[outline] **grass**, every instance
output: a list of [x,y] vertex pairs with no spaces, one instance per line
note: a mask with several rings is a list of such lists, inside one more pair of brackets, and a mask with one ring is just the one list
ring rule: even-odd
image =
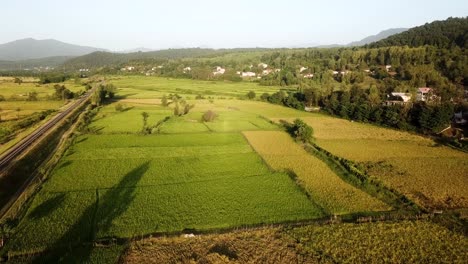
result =
[[23,220],[19,225],[11,243],[10,252],[20,253],[50,249],[106,237],[129,237],[157,232],[173,232],[188,229],[207,230],[257,224],[311,219],[323,216],[321,212],[294,183],[287,174],[270,171],[250,147],[240,133],[203,133],[190,135],[182,134],[142,136],[126,134],[113,135],[109,134],[82,136],[56,169],[51,178],[37,195]]
[[345,182],[336,175],[324,162],[308,153],[293,141],[286,132],[274,131],[244,131],[243,133],[246,137],[252,146],[263,158],[270,166],[276,170],[291,170],[296,174],[299,181],[306,189],[312,198],[327,211],[334,214],[342,214],[367,211],[376,211],[391,210],[389,206]]
[[468,206],[468,191],[466,187],[468,180],[468,154],[454,150],[448,147],[439,145],[432,140],[415,135],[365,124],[355,123],[340,119],[319,115],[303,118],[306,122],[314,128],[314,135],[317,144],[333,154],[359,163],[367,170],[370,175],[383,181],[386,185],[399,191],[420,205],[428,209],[437,208],[459,208]]
[[[64,101],[0,101],[0,108],[3,110],[0,112],[1,116],[1,120],[5,121],[6,120],[14,120],[20,117],[20,118],[31,115],[31,114],[47,110],[56,110],[64,106]],[[20,111],[16,111],[19,107]]]

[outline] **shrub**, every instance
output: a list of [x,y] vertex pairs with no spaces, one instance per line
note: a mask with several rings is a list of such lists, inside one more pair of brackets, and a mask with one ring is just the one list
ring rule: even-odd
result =
[[255,98],[256,97],[256,93],[253,91],[251,91],[247,93],[247,98],[251,100]]
[[214,121],[214,119],[218,116],[214,111],[210,110],[209,110],[203,114],[202,118],[204,122],[210,122]]
[[115,105],[115,110],[119,112],[125,111],[124,110],[124,106],[120,103],[119,103]]

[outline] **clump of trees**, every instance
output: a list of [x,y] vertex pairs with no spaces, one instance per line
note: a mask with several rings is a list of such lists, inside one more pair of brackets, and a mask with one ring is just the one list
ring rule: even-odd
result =
[[304,103],[304,96],[303,94],[298,92],[294,93],[291,92],[287,93],[283,91],[280,91],[270,95],[266,93],[262,94],[260,98],[265,101],[267,101],[271,103],[276,104],[282,105],[300,110],[303,110],[305,106]]
[[58,83],[63,82],[71,78],[71,75],[63,73],[52,72],[50,73],[46,73],[41,75],[40,78],[39,83],[43,84],[54,83]]
[[308,142],[310,141],[312,137],[313,131],[312,127],[306,124],[303,120],[299,119],[295,119],[292,125],[288,127],[288,130],[290,134],[294,136],[297,140],[304,142]]
[[102,82],[98,84],[97,85],[96,89],[91,97],[91,99],[92,105],[97,106],[101,105],[106,99],[113,99],[117,90],[116,86],[112,84],[106,84]]
[[173,98],[174,108],[174,116],[182,116],[188,114],[191,109],[196,105],[192,104],[187,103],[184,99],[180,100],[178,97],[174,96]]
[[55,93],[53,94],[53,98],[57,100],[63,100],[72,99],[75,95],[75,94],[63,85],[55,84],[54,87]]

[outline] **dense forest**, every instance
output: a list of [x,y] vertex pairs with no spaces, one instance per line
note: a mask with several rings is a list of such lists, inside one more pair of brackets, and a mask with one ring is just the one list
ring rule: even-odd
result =
[[449,18],[444,21],[437,21],[417,27],[411,29],[405,32],[391,36],[383,40],[370,44],[369,47],[373,48],[391,46],[407,46],[414,47],[426,45],[434,46],[440,48],[451,48],[455,46],[463,48],[468,48],[468,33],[467,18]]

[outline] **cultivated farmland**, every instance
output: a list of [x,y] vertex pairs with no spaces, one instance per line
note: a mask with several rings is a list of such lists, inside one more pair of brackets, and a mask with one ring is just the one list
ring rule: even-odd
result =
[[118,92],[120,97],[135,99],[144,99],[159,98],[165,94],[178,94],[193,99],[199,94],[205,97],[222,98],[235,98],[239,96],[244,96],[250,91],[255,91],[259,96],[263,93],[273,93],[278,91],[280,87],[259,86],[257,83],[249,82],[235,82],[213,81],[201,81],[185,79],[177,79],[157,77],[124,76],[115,76],[108,79],[118,87]]
[[190,238],[179,237],[169,238],[151,238],[136,242],[129,249],[124,258],[124,263],[140,263],[150,259],[158,259],[162,263],[180,262],[231,263],[286,263],[419,263],[463,263],[468,256],[465,249],[468,245],[467,238],[428,221],[404,221],[399,223],[378,223],[327,225],[323,226],[315,225],[288,229],[268,228],[258,230],[240,231],[217,235],[203,235]]
[[[299,182],[304,186],[313,199],[329,213],[338,214],[367,211],[378,211],[391,209],[389,206],[341,180],[324,162],[308,153],[292,140],[285,132],[275,131],[244,131],[243,133],[253,147],[265,160],[271,167],[277,170],[289,170],[295,173]],[[270,143],[275,141],[275,145]]]
[[314,136],[318,145],[338,156],[361,163],[371,175],[383,181],[391,187],[400,191],[422,206],[429,208],[455,208],[468,207],[468,154],[439,145],[429,139],[403,132],[348,121],[320,115],[304,118],[304,120],[314,128]]
[[[328,163],[308,152],[279,126],[271,121],[303,119],[314,128],[315,143],[334,154],[360,163],[374,177],[425,206],[421,194],[443,201],[453,207],[464,204],[466,180],[466,154],[435,145],[431,140],[410,134],[309,113],[262,102],[247,100],[223,99],[225,90],[236,89],[233,83],[194,82],[191,93],[179,89],[190,89],[190,81],[155,78],[119,77],[111,82],[128,82],[131,87],[123,88],[121,97],[100,107],[87,128],[81,131],[57,166],[30,202],[4,249],[9,255],[28,260],[28,254],[39,253],[41,262],[50,262],[58,258],[83,262],[113,262],[125,247],[125,241],[109,247],[94,247],[92,242],[107,244],[147,235],[165,235],[171,238],[145,240],[130,248],[125,262],[139,262],[141,257],[156,256],[161,259],[178,257],[181,261],[192,260],[196,253],[199,260],[234,261],[224,255],[226,247],[237,254],[239,261],[257,256],[265,261],[345,262],[351,246],[345,243],[359,244],[357,252],[375,251],[382,252],[389,246],[397,250],[380,254],[390,261],[399,256],[409,263],[431,250],[434,258],[426,258],[430,262],[436,257],[449,262],[462,259],[466,239],[429,221],[407,221],[400,223],[347,224],[327,225],[312,224],[305,227],[228,233],[224,236],[196,237],[196,242],[174,237],[181,233],[213,232],[283,223],[328,222],[330,218],[347,221],[357,215],[391,215],[400,213],[359,186],[350,184],[335,172]],[[160,97],[175,92],[195,106],[185,115],[174,117],[174,104],[162,107]],[[398,246],[403,234],[411,234],[411,243],[423,245],[421,250],[403,252],[410,244]],[[250,84],[235,92],[232,97],[242,96],[251,88],[259,93],[265,88]],[[359,255],[350,256],[355,261],[376,262],[379,255]],[[143,134],[143,112],[148,113],[147,124],[154,127],[147,136]],[[210,122],[204,122],[201,116],[210,109],[218,116]],[[195,99],[194,95],[208,88],[217,93],[204,94],[207,99]],[[453,175],[451,179],[440,177],[443,166],[449,167]],[[436,184],[443,194],[434,194]],[[267,241],[273,241],[271,248],[264,246]],[[446,251],[434,249],[442,244]],[[405,178],[393,181],[395,175]],[[45,252],[52,252],[51,260]],[[281,248],[288,250],[275,254]]]
[[[104,108],[103,115],[96,117],[96,121],[90,126],[104,126],[98,134],[87,134],[77,138],[76,143],[67,153],[49,180],[37,195],[19,226],[18,231],[10,245],[11,252],[21,253],[45,250],[74,244],[84,241],[109,237],[129,237],[151,233],[164,233],[195,229],[204,230],[268,223],[308,220],[324,216],[322,209],[308,198],[287,174],[273,171],[266,166],[234,125],[229,125],[229,118],[219,120],[228,126],[219,133],[207,131],[203,133],[191,131],[191,117],[175,119],[166,125],[173,132],[145,136],[136,134],[140,125],[130,123],[128,131],[122,131],[120,127],[109,124],[124,122],[132,116],[137,120],[141,118],[138,110],[119,113],[106,113]],[[253,116],[253,122],[258,122],[258,126],[274,126],[263,119]],[[238,112],[226,109],[226,115]],[[113,122],[106,123],[107,118],[113,118]]]

